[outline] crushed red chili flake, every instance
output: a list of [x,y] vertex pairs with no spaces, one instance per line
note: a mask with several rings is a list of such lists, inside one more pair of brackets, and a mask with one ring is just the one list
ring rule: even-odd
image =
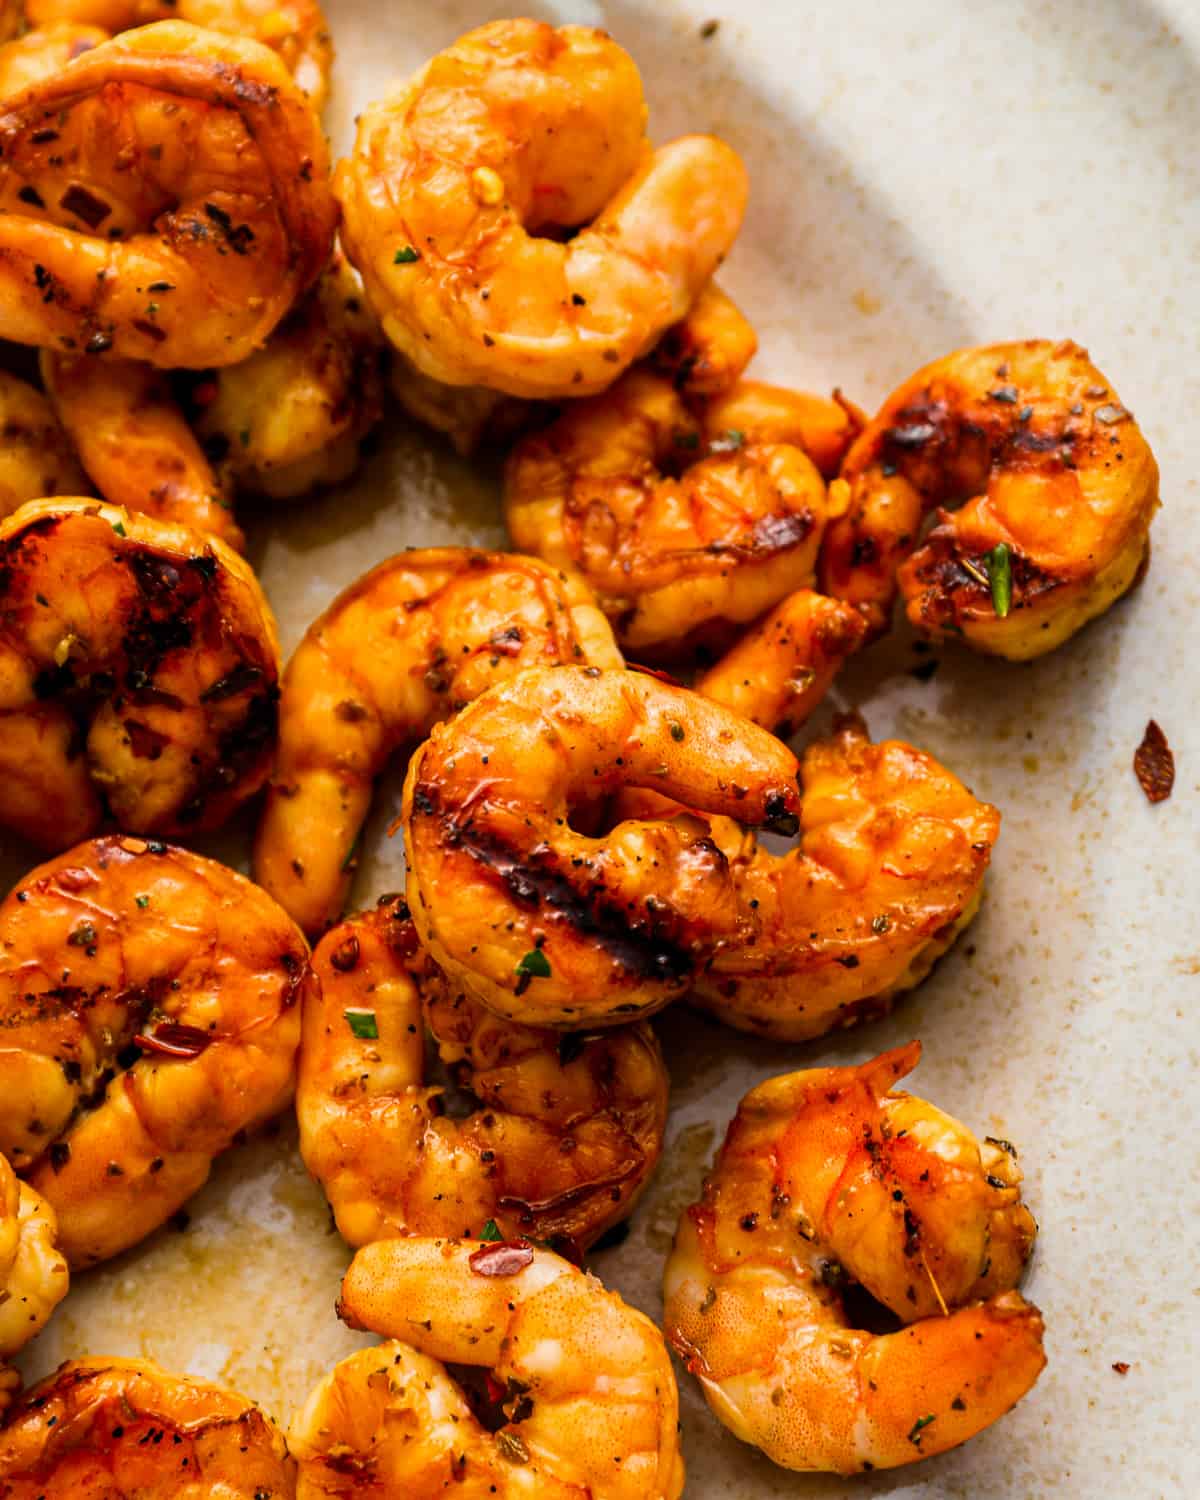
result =
[[1148,800],[1152,803],[1158,803],[1169,797],[1173,787],[1175,775],[1174,757],[1164,734],[1157,722],[1151,719],[1147,724],[1142,740],[1135,753],[1133,763],[1136,776]]
[[526,1241],[517,1241],[489,1243],[480,1247],[469,1256],[469,1265],[475,1274],[492,1277],[505,1277],[514,1275],[532,1263],[534,1256],[533,1248]]
[[1112,1369],[1120,1375],[1124,1376],[1130,1368],[1129,1363],[1124,1361],[1117,1361],[1112,1364]]

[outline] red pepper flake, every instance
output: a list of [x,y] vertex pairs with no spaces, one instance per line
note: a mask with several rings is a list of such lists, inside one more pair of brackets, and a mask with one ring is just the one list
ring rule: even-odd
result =
[[1111,1368],[1122,1377],[1129,1371],[1130,1367],[1129,1363],[1124,1361],[1117,1361],[1112,1364]]
[[1148,800],[1152,803],[1158,803],[1169,797],[1173,787],[1175,775],[1174,757],[1163,731],[1152,718],[1147,724],[1141,743],[1135,753],[1133,763],[1136,776]]
[[475,1274],[491,1277],[506,1277],[515,1275],[531,1264],[534,1258],[533,1248],[524,1239],[515,1241],[489,1243],[474,1251],[469,1257],[469,1265]]

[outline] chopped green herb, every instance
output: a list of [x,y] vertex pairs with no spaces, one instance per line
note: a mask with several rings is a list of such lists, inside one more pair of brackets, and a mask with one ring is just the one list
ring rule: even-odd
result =
[[90,922],[83,922],[70,933],[67,939],[68,945],[84,947],[93,944],[96,940],[96,930]]
[[479,1239],[484,1242],[501,1242],[503,1237],[494,1219],[489,1219],[484,1225],[479,1235]]
[[550,963],[543,951],[539,948],[535,948],[523,955],[516,967],[516,972],[521,975],[528,975],[532,977],[550,977],[552,972]]
[[377,1039],[379,1035],[376,1012],[372,1009],[352,1008],[344,1011],[344,1017],[353,1035],[360,1039]]
[[418,261],[420,258],[419,252],[411,245],[407,245],[402,248],[397,250],[394,255],[394,264],[399,265],[411,264]]
[[112,524],[112,528],[116,534],[124,538],[127,534],[122,522],[119,521]]
[[730,428],[709,443],[709,451],[713,454],[718,454],[734,452],[738,450],[744,445],[745,439],[744,432],[738,429]]
[[985,555],[985,560],[995,614],[999,618],[1005,618],[1011,610],[1012,594],[1011,550],[1007,543],[1000,542]]
[[930,1414],[915,1421],[908,1435],[908,1440],[916,1446],[920,1447],[920,1439],[919,1435],[923,1429],[932,1423],[935,1419],[935,1414]]
[[140,894],[135,897],[136,904],[139,908],[144,909],[150,904],[150,897],[145,894]]

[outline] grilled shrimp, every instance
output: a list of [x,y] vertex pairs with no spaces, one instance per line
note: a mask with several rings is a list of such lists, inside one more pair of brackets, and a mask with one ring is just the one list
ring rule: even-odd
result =
[[831,399],[753,380],[740,380],[707,400],[700,409],[701,436],[711,446],[740,442],[748,444],[784,443],[802,448],[827,480],[835,477],[849,448],[866,423],[865,415],[837,390]]
[[[1083,350],[1074,344],[1034,340],[957,352],[920,370],[896,390],[854,444],[843,466],[846,512],[827,533],[821,563],[823,590],[858,605],[876,635],[888,627],[898,584],[912,626],[933,640],[956,635],[976,649],[1017,660],[1034,658],[1061,644],[1133,586],[1148,558],[1149,526],[1159,502],[1157,465],[1139,427]],[[966,500],[956,514],[938,510],[938,523],[918,546],[923,515],[935,507]]]
[[211,31],[252,39],[278,52],[300,89],[318,112],[323,108],[328,92],[334,50],[327,23],[316,0],[26,0],[26,13],[33,27],[42,27],[65,22],[89,24],[111,34],[163,20],[176,19]]
[[[899,1466],[956,1447],[995,1421],[1029,1390],[1044,1366],[1041,1314],[1014,1290],[1037,1230],[1020,1197],[1020,1171],[1010,1144],[989,1139],[982,1146],[966,1128],[924,1101],[888,1089],[918,1063],[921,1044],[913,1042],[858,1067],[813,1069],[769,1080],[743,1099],[699,1202],[682,1216],[664,1278],[666,1335],[700,1381],[710,1408],[729,1429],[786,1468],[846,1473]],[[905,1324],[896,1333],[876,1334],[856,1328],[842,1290],[856,1284]]]
[[212,860],[155,842],[116,835],[87,842],[34,870],[0,906],[0,1148],[59,1216],[59,1243],[73,1269],[88,1266],[135,1244],[173,1214],[207,1179],[212,1159],[248,1130],[279,1112],[291,1097],[303,994],[312,981],[304,938],[274,902],[246,879]]
[[930,756],[901,741],[870,742],[861,719],[851,715],[836,721],[833,735],[809,745],[802,759],[801,843],[793,851],[778,857],[729,820],[710,819],[711,837],[728,861],[729,876],[747,925],[753,918],[754,943],[720,949],[697,979],[690,999],[734,1027],[785,1040],[804,1040],[888,1011],[896,994],[921,982],[976,914],[1001,816]]
[[23,1395],[0,1429],[0,1495],[9,1500],[218,1500],[294,1500],[295,1472],[281,1432],[256,1404],[216,1384],[169,1373],[150,1361],[90,1358],[68,1362]]
[[108,33],[96,26],[60,21],[18,36],[0,46],[0,98],[5,98],[55,74],[68,63],[108,39]]
[[218,826],[266,781],[274,747],[279,659],[273,617],[250,567],[218,540],[89,500],[32,502],[0,524],[0,823],[48,850],[63,848],[96,830],[107,808],[120,827],[145,833],[190,832]]
[[203,367],[237,362],[260,346],[329,259],[337,210],[327,183],[327,150],[316,116],[276,55],[257,43],[166,20],[104,42],[2,104],[0,111],[0,337],[62,351],[140,359],[159,366]]
[[503,19],[469,32],[361,117],[353,156],[338,165],[334,188],[343,206],[345,244],[390,340],[422,372],[445,384],[487,387],[530,399],[585,395],[605,388],[684,314],[729,249],[739,229],[748,192],[744,167],[731,148],[708,136],[687,136],[652,151],[644,136],[646,110],[636,64],[600,30]]
[[61,355],[45,349],[40,360],[42,379],[62,426],[70,436],[91,479],[107,501],[133,512],[214,535],[238,551],[244,546],[244,535],[233,518],[230,486],[219,479],[185,419],[162,371],[133,359],[98,362],[90,355]]
[[521,442],[510,457],[504,482],[507,523],[516,546],[556,564],[578,566],[596,593],[623,646],[634,654],[669,656],[729,635],[731,628],[748,624],[790,592],[813,584],[818,548],[830,511],[825,484],[811,460],[794,443],[744,441],[738,429],[707,445],[700,424],[669,380],[639,368],[601,396],[572,404],[551,426]]
[[621,660],[603,617],[580,579],[528,558],[456,548],[406,552],[379,565],[344,591],[309,629],[288,666],[283,682],[279,752],[255,846],[255,876],[310,934],[320,931],[338,916],[350,882],[354,848],[371,803],[373,782],[395,750],[418,741],[487,687],[532,666],[579,662],[608,668]]
[[758,348],[757,335],[748,320],[732,300],[713,282],[709,282],[680,321],[667,330],[648,358],[648,366],[671,381],[676,390],[690,397],[716,397],[729,390],[739,379]]
[[[384,1334],[390,1341],[342,1360],[319,1384],[291,1425],[288,1440],[299,1465],[298,1500],[376,1493],[425,1500],[451,1492],[465,1500],[513,1500],[534,1495],[551,1500],[677,1500],[685,1477],[677,1439],[678,1392],[662,1336],[649,1320],[567,1261],[519,1241],[484,1245],[432,1239],[393,1239],[360,1249],[343,1282],[340,1312],[350,1324]],[[503,1426],[489,1433],[442,1364],[447,1361],[489,1371]]]
[[87,482],[67,437],[45,397],[32,386],[10,374],[0,371],[0,517],[7,516],[30,500],[62,494],[86,493]]
[[454,983],[464,985],[497,1014],[528,1024],[569,1028],[611,1024],[654,1011],[683,993],[726,944],[738,948],[755,930],[755,913],[738,900],[727,862],[701,818],[623,822],[599,838],[577,831],[571,816],[587,818],[621,787],[645,787],[684,800],[693,808],[795,833],[799,803],[794,756],[776,737],[684,689],[635,672],[562,667],[528,672],[492,690],[435,731],[410,761],[403,802],[410,907],[421,942]]
[[[550,1033],[499,1021],[422,959],[406,909],[397,896],[327,932],[313,955],[318,980],[306,999],[297,1099],[301,1149],[306,1165],[326,1190],[341,1233],[355,1246],[397,1234],[477,1236],[490,1219],[506,1237],[527,1234],[576,1257],[613,1224],[627,1217],[658,1161],[666,1119],[668,1079],[653,1031],[644,1024],[589,1035]],[[481,1107],[463,1120],[442,1115],[440,1089],[424,1086],[424,1019],[457,1085],[475,1096]]]
[[57,1243],[57,1216],[45,1199],[26,1183],[19,1182],[7,1160],[0,1155],[0,1358],[10,1358],[40,1332],[69,1288],[69,1269]]

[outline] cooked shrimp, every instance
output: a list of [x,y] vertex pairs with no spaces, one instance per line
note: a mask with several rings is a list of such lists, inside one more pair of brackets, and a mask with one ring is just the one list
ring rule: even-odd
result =
[[702,290],[682,320],[666,331],[648,359],[649,367],[670,379],[676,390],[693,397],[717,396],[731,388],[739,379],[757,349],[757,336],[752,326],[734,302],[711,281]]
[[[1148,559],[1149,525],[1158,506],[1158,469],[1136,422],[1083,350],[1070,342],[1029,341],[961,351],[925,367],[897,389],[855,443],[842,469],[848,510],[826,536],[821,565],[824,590],[858,605],[875,634],[888,627],[898,583],[913,627],[931,639],[959,636],[976,649],[1018,660],[1037,657],[1062,643],[1132,587]],[[932,508],[966,500],[957,513],[938,512],[939,522],[919,546],[922,516]]]
[[[812,1069],[772,1079],[743,1098],[699,1202],[682,1216],[665,1274],[665,1325],[669,1339],[700,1381],[710,1408],[729,1429],[786,1468],[846,1473],[899,1466],[958,1445],[993,1423],[1030,1389],[1044,1365],[1041,1314],[1014,1291],[1037,1230],[1020,1197],[1021,1174],[1011,1145],[990,1139],[982,1146],[963,1125],[919,1099],[887,1090],[920,1059],[920,1043],[910,1043],[858,1067]],[[877,1335],[855,1327],[842,1290],[855,1282],[908,1326]]]
[[380,344],[377,328],[364,307],[360,282],[339,254],[317,284],[291,312],[262,349],[243,362],[218,369],[193,387],[196,432],[221,471],[237,490],[284,500],[347,479],[357,466],[361,441],[381,417]]
[[45,397],[32,386],[10,374],[0,371],[0,518],[8,515],[30,500],[62,494],[86,493],[87,482],[67,437]]
[[[448,1234],[470,1238],[492,1220],[505,1236],[527,1234],[576,1257],[613,1224],[627,1217],[658,1162],[666,1119],[668,1079],[653,1031],[645,1024],[575,1036],[540,1031],[496,1019],[420,957],[407,910],[397,897],[327,932],[313,955],[318,979],[306,1000],[297,1099],[301,1151],[307,1166],[327,1192],[341,1233],[355,1246],[395,1234]],[[458,1087],[474,1095],[481,1107],[465,1118],[449,1118],[441,1112],[441,1089],[425,1086],[423,1017]]]
[[721,949],[697,979],[691,1000],[738,1028],[786,1040],[804,1040],[888,1011],[896,995],[922,981],[976,914],[1001,816],[930,756],[899,740],[872,744],[861,720],[851,715],[836,722],[833,736],[809,745],[802,759],[801,843],[780,858],[727,820],[711,820],[711,836],[728,860],[731,883],[747,922],[753,917],[755,942]]
[[0,45],[0,98],[5,98],[55,74],[68,63],[108,39],[108,33],[99,27],[63,21],[28,32]]
[[107,501],[139,514],[217,536],[235,550],[244,547],[244,536],[233,518],[230,486],[220,480],[187,423],[163,373],[148,364],[130,360],[96,361],[91,355],[60,355],[46,349],[40,359],[42,378],[60,421],[71,438],[92,481]]
[[294,1467],[281,1432],[256,1404],[219,1385],[169,1373],[147,1360],[92,1358],[68,1362],[23,1395],[0,1431],[0,1492],[6,1500],[177,1500],[289,1500],[295,1495]]
[[474,29],[433,59],[415,77],[361,115],[354,154],[338,166],[334,188],[343,205],[345,244],[390,340],[419,370],[448,385],[483,386],[532,399],[584,395],[604,389],[686,312],[729,249],[739,229],[748,192],[744,167],[731,148],[708,136],[687,136],[652,151],[643,136],[647,114],[634,61],[602,31],[505,19]]
[[706,447],[699,424],[670,381],[639,368],[601,396],[571,404],[551,426],[521,442],[508,460],[505,485],[507,523],[515,544],[555,564],[579,567],[615,625],[621,644],[632,653],[671,657],[748,624],[794,589],[812,586],[822,532],[830,514],[825,484],[810,459],[794,444],[741,442],[741,433]]
[[786,443],[802,448],[826,479],[836,477],[844,457],[866,422],[865,415],[837,390],[830,399],[758,381],[742,380],[705,402],[700,413],[702,436],[710,445],[735,442],[750,444]]
[[69,1269],[57,1243],[58,1226],[54,1210],[30,1185],[18,1181],[8,1161],[0,1155],[0,1358],[10,1358],[42,1330],[69,1287]]
[[571,1028],[614,1023],[657,1010],[684,991],[726,943],[738,947],[754,930],[754,913],[738,904],[728,865],[701,818],[622,822],[601,838],[587,836],[570,823],[625,786],[648,787],[700,810],[787,832],[797,830],[796,759],[776,737],[693,693],[639,673],[563,667],[528,672],[492,690],[432,733],[410,762],[403,803],[410,907],[421,942],[454,983],[464,985],[497,1014],[528,1024]]
[[605,667],[621,664],[608,627],[579,578],[528,558],[456,548],[406,552],[379,565],[344,591],[309,629],[285,671],[280,719],[280,748],[255,846],[255,876],[310,934],[320,931],[338,916],[348,888],[356,843],[371,803],[373,782],[395,750],[415,743],[486,688],[529,667],[575,661]]
[[468,456],[484,445],[505,444],[517,436],[541,408],[536,404],[480,386],[450,386],[423,373],[397,350],[392,349],[389,359],[389,388],[402,408],[415,420],[446,436],[458,454]]
[[26,0],[26,12],[32,25],[40,27],[57,22],[86,22],[111,34],[163,20],[176,19],[211,31],[252,39],[278,52],[299,87],[318,112],[323,108],[328,92],[334,50],[327,23],[316,0]]
[[[661,1334],[650,1321],[590,1276],[550,1253],[518,1241],[483,1245],[430,1238],[377,1242],[358,1251],[343,1283],[340,1312],[352,1326],[370,1328],[391,1340],[343,1360],[321,1381],[291,1425],[288,1439],[299,1464],[298,1500],[377,1493],[421,1500],[452,1492],[466,1500],[541,1496],[553,1500],[677,1500],[685,1477],[677,1439],[678,1390]],[[491,1433],[481,1424],[443,1362],[486,1369],[504,1424]]]
[[863,644],[867,626],[854,607],[804,588],[791,595],[746,632],[724,656],[697,677],[694,686],[698,692],[786,738],[796,731],[822,701],[844,661]]
[[104,42],[0,107],[0,337],[63,351],[141,359],[154,365],[199,367],[237,362],[258,348],[328,260],[337,212],[327,182],[327,150],[316,116],[276,55],[257,43],[166,20]]
[[247,1130],[279,1112],[290,1100],[302,1000],[312,979],[304,939],[283,912],[256,886],[218,863],[167,845],[120,835],[89,841],[32,871],[0,907],[0,1148],[58,1214],[60,1245],[73,1269],[93,1264],[137,1242],[166,1220],[207,1180],[212,1160]]
[[46,849],[61,849],[96,830],[107,808],[121,828],[149,833],[192,832],[219,826],[266,781],[274,751],[280,657],[270,608],[249,566],[218,540],[90,500],[32,502],[0,524],[0,822]]

